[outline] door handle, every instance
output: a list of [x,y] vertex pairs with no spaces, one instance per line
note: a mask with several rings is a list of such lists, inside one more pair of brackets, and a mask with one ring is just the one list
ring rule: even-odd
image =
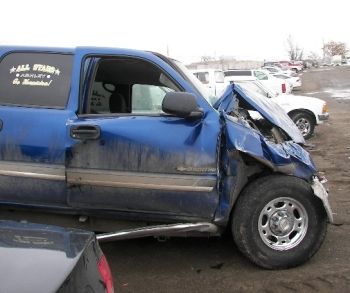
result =
[[80,125],[78,126],[72,126],[70,130],[70,134],[72,138],[76,139],[85,140],[91,140],[98,139],[100,136],[101,131],[99,126],[89,125]]

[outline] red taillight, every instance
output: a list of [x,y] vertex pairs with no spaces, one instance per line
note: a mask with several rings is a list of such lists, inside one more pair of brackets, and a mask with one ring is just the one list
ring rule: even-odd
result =
[[282,93],[286,93],[286,85],[284,82],[282,85]]
[[113,277],[112,276],[110,268],[107,261],[106,257],[103,255],[100,259],[98,263],[98,269],[101,276],[105,284],[106,289],[106,293],[114,293]]

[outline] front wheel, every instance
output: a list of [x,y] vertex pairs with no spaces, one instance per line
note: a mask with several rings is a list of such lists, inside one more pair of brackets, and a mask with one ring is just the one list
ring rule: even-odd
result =
[[326,233],[327,217],[321,202],[313,193],[309,184],[301,179],[292,176],[274,175],[257,179],[245,189],[235,205],[232,220],[232,230],[234,239],[239,249],[252,261],[259,266],[270,269],[277,269],[293,267],[305,262],[315,254],[323,242]]
[[310,114],[302,112],[297,112],[292,114],[291,113],[291,118],[298,128],[302,134],[305,140],[311,138],[314,132],[315,125],[315,121],[313,117]]

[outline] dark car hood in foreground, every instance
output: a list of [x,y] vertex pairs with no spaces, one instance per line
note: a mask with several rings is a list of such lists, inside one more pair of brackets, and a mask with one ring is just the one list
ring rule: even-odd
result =
[[213,107],[219,110],[223,110],[226,112],[231,112],[234,104],[233,98],[235,94],[238,94],[241,99],[259,113],[266,119],[271,123],[280,128],[287,133],[290,138],[295,142],[301,144],[305,144],[305,141],[300,131],[287,114],[281,107],[270,99],[259,94],[244,88],[239,85],[233,84],[228,86],[226,90]]
[[86,246],[94,239],[94,234],[90,232],[36,224],[28,224],[9,221],[0,221],[0,292],[33,292],[37,293],[44,292],[56,292],[74,268]]

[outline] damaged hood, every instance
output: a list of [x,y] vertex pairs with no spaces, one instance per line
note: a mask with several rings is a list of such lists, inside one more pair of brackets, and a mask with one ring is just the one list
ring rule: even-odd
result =
[[258,112],[267,120],[274,125],[280,128],[295,142],[301,144],[305,144],[305,140],[297,127],[284,110],[275,102],[268,98],[237,84],[233,84],[228,86],[226,90],[213,106],[216,109],[220,111],[224,111],[228,113],[234,110],[236,106],[236,99],[240,100],[244,103],[248,104],[252,109]]

